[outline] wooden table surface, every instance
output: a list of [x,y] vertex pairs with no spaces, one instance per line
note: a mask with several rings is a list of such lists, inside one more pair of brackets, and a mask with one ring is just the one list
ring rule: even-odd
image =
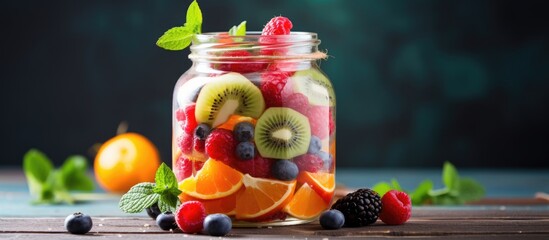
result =
[[[487,187],[487,198],[475,205],[457,206],[444,206],[414,207],[411,220],[404,225],[396,226],[386,225],[379,221],[371,226],[356,228],[345,228],[337,230],[323,230],[317,221],[297,226],[249,228],[234,228],[226,238],[285,239],[370,238],[374,239],[399,238],[492,239],[549,239],[549,200],[533,198],[537,192],[549,192],[549,171],[490,171],[476,170],[462,172],[462,175],[471,176],[482,182]],[[87,239],[91,236],[107,239],[129,238],[134,239],[170,239],[193,238],[211,239],[206,235],[190,235],[178,232],[165,232],[156,227],[154,221],[148,218],[145,213],[135,214],[123,214],[117,207],[119,196],[105,194],[100,191],[88,196],[97,199],[74,205],[34,206],[29,204],[30,200],[23,175],[20,170],[0,170],[0,239]],[[338,170],[337,177],[338,182],[350,187],[367,186],[381,180],[388,180],[396,174],[404,187],[415,185],[425,178],[430,178],[436,181],[440,178],[438,170]],[[84,236],[72,235],[67,233],[63,226],[64,217],[75,211],[82,211],[92,216],[94,225],[90,233]]]

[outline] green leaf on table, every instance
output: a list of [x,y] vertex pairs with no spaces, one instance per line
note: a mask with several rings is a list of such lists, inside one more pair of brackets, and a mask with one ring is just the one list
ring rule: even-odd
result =
[[394,178],[392,179],[391,180],[392,188],[395,190],[399,191],[403,191],[401,186],[398,181]]
[[165,32],[158,40],[156,43],[158,46],[163,48],[167,50],[181,50],[189,46],[194,35],[193,31],[186,26],[182,26],[180,27],[174,27]]
[[67,158],[67,159],[64,163],[59,170],[58,175],[60,183],[62,187],[69,191],[91,191],[94,189],[94,185],[93,181],[87,174],[87,159],[84,157],[79,155],[75,155]]
[[448,194],[442,194],[444,195],[439,195],[431,198],[433,204],[436,205],[458,205],[463,204],[463,202],[460,198],[452,196]]
[[431,191],[432,190],[434,185],[432,181],[427,179],[421,182],[416,189],[412,192],[411,196],[411,200],[413,205],[420,205],[424,203],[425,201],[429,199],[429,191]]
[[238,26],[233,26],[228,32],[230,36],[245,36],[246,34],[246,21],[242,21]]
[[36,149],[31,149],[24,155],[23,160],[23,168],[28,184],[30,195],[34,197],[36,203],[43,202],[48,202],[53,201],[54,195],[51,184],[52,180],[51,180],[50,176],[53,171],[53,166],[49,158],[45,154],[40,151]]
[[144,183],[140,183],[134,186],[125,194],[121,198],[119,202],[119,208],[123,211],[127,213],[136,213],[140,212],[144,209],[149,207],[158,201],[160,194],[154,192],[155,184],[146,182]]
[[162,193],[170,190],[171,189],[177,189],[178,187],[178,183],[175,175],[171,169],[164,163],[162,163],[156,172],[155,181],[156,183],[155,192],[160,193]]
[[460,178],[459,191],[459,196],[461,200],[465,202],[478,200],[482,198],[485,194],[485,190],[483,186],[479,183],[471,178],[462,178],[461,180]]
[[387,193],[389,191],[393,189],[391,185],[387,182],[380,182],[376,184],[372,187],[372,191],[373,190],[378,193],[381,197]]
[[443,183],[448,189],[453,190],[457,190],[459,187],[459,176],[457,171],[455,167],[449,162],[445,162],[443,167],[442,178]]
[[187,10],[186,17],[186,21],[185,26],[187,26],[191,29],[193,33],[201,33],[201,27],[203,20],[202,13],[198,4],[195,0],[189,6]]
[[444,195],[448,195],[450,191],[450,189],[446,187],[445,188],[437,189],[432,189],[428,191],[428,195],[431,197],[436,197]]
[[159,209],[163,212],[169,211],[174,212],[177,206],[178,201],[178,197],[170,194],[162,194],[159,199],[158,203]]

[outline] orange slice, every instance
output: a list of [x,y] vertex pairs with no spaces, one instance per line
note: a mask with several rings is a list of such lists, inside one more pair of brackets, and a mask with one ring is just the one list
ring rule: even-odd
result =
[[252,177],[248,174],[245,174],[242,181],[245,188],[237,193],[236,200],[236,218],[249,221],[263,217],[281,210],[292,198],[296,185],[296,181],[281,181],[269,179]]
[[325,210],[329,207],[328,203],[320,196],[318,195],[316,191],[311,188],[308,184],[303,184],[298,190],[295,194],[292,199],[284,209],[287,213],[297,218],[302,219],[309,219],[314,218],[321,214]]
[[184,203],[182,202],[190,201],[194,200],[202,202],[205,208],[207,214],[222,213],[230,216],[235,215],[236,201],[236,197],[237,193],[232,194],[226,197],[216,199],[206,200],[195,198],[183,193],[179,195],[180,202]]
[[201,170],[198,171],[194,177],[189,177],[179,183],[179,189],[184,193],[193,197],[201,199],[216,199],[228,196],[236,192],[242,185],[243,174],[219,161],[210,158],[210,159],[205,162]]
[[233,131],[235,125],[241,122],[246,121],[250,122],[254,125],[256,124],[257,120],[253,118],[244,116],[236,115],[231,115],[227,121],[216,128],[222,128]]
[[305,185],[309,185],[311,189],[313,189],[326,203],[330,203],[333,197],[335,188],[335,176],[333,173],[319,172],[314,173],[303,171],[297,176],[297,182]]

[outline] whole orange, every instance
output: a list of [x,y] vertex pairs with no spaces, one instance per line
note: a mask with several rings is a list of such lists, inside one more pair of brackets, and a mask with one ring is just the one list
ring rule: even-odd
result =
[[126,192],[134,185],[141,182],[154,182],[155,174],[157,169],[160,164],[160,159],[158,151],[155,145],[148,138],[136,133],[122,133],[110,139],[101,146],[95,158],[94,167],[95,176],[101,187],[107,191],[112,192],[122,193]]

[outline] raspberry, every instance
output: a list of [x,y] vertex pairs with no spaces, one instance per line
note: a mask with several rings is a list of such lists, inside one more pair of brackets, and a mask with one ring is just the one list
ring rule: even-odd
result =
[[329,113],[330,113],[329,120],[329,130],[330,136],[335,130],[335,123],[333,117],[334,117],[333,113],[333,109],[331,107]]
[[304,171],[311,172],[313,173],[318,171],[323,167],[324,163],[324,161],[319,156],[312,154],[305,154],[298,157],[297,157],[293,160],[294,162],[298,167],[299,171]]
[[[199,171],[202,167],[204,163],[205,162],[198,161],[194,161],[187,157],[183,155],[181,155],[176,161],[175,169],[176,177],[178,181],[178,182],[183,180],[193,175],[193,172]],[[194,163],[194,171],[193,168],[193,161]]]
[[263,46],[260,50],[260,54],[265,55],[284,55],[288,49],[287,47],[283,47],[278,43],[284,43],[284,39],[276,37],[269,37],[275,35],[288,35],[293,25],[289,19],[285,17],[275,17],[270,20],[265,26],[262,32],[262,36],[259,40]]
[[329,135],[330,131],[330,122],[333,122],[330,112],[328,107],[320,106],[311,106],[308,111],[306,115],[308,117],[311,129],[311,134],[323,139]]
[[391,190],[384,195],[381,200],[383,207],[379,217],[385,223],[391,225],[399,225],[405,223],[411,216],[411,211],[412,207],[410,198],[405,192],[401,192],[396,190]]
[[260,62],[252,62],[254,61],[248,58],[229,59],[232,57],[244,57],[253,56],[248,51],[244,50],[236,50],[232,51],[223,52],[222,57],[228,57],[227,59],[223,59],[220,61],[226,61],[232,63],[222,63],[217,66],[217,69],[224,71],[236,72],[243,73],[257,72],[262,70],[266,68],[267,64]]
[[176,112],[176,118],[180,123],[181,126],[185,132],[192,135],[195,128],[196,128],[197,124],[195,117],[195,105],[194,103],[189,105],[181,112],[179,108]]
[[194,140],[194,149],[199,152],[202,153],[204,153],[205,149],[205,140],[201,140],[195,137]]
[[203,222],[206,216],[206,212],[204,206],[201,202],[197,201],[188,201],[181,204],[179,208],[175,213],[176,217],[176,222],[178,226],[183,232],[188,233],[197,233],[201,231],[203,227]]
[[278,16],[280,17],[275,17],[270,20],[265,26],[262,32],[262,35],[285,35],[290,34],[290,31],[293,26],[292,22],[287,18],[286,17]]
[[205,144],[206,152],[209,157],[223,162],[228,165],[231,166],[235,158],[235,150],[237,142],[234,138],[232,131],[225,129],[218,128],[213,130],[207,138]]
[[192,154],[193,150],[194,135],[183,132],[177,139],[178,146],[184,154]]
[[309,107],[309,103],[308,98],[304,95],[300,93],[294,93],[285,98],[283,98],[283,106],[291,108],[305,115],[306,115]]
[[260,178],[267,178],[271,177],[271,167],[274,160],[261,157],[258,153],[253,160],[241,161],[235,161],[234,164],[238,170],[244,174],[248,174],[253,177]]
[[270,72],[265,72],[261,74],[261,79],[260,88],[265,101],[266,107],[280,107],[283,105],[282,101],[283,95],[282,93],[287,83],[289,75],[287,73],[279,71],[274,71]]

